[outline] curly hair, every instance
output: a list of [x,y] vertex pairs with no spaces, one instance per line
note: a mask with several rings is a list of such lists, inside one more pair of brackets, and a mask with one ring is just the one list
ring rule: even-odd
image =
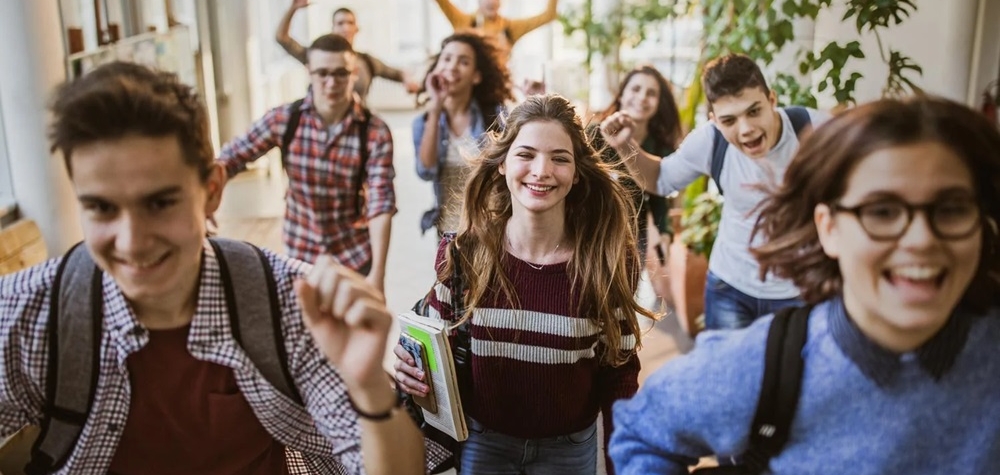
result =
[[673,92],[671,84],[656,68],[650,65],[641,65],[629,71],[621,82],[619,89],[611,105],[597,116],[599,122],[621,109],[621,99],[632,78],[640,74],[647,75],[655,80],[659,88],[659,99],[655,113],[650,119],[648,125],[648,136],[654,140],[658,149],[666,147],[675,148],[682,138],[682,130],[679,115],[679,110]]
[[[475,32],[468,31],[453,34],[442,41],[440,51],[451,42],[462,42],[474,50],[476,71],[480,72],[481,78],[480,82],[473,87],[472,96],[484,114],[489,114],[501,107],[505,102],[514,100],[511,77],[506,64],[501,61],[499,52],[493,40]],[[422,107],[429,99],[426,95],[426,85],[422,83],[417,95],[417,105]],[[433,72],[440,58],[440,53],[434,55],[425,76]]]
[[975,193],[984,215],[982,251],[975,275],[962,300],[962,304],[977,310],[985,309],[1000,291],[1000,253],[996,224],[1000,219],[1000,131],[984,117],[963,105],[942,98],[916,97],[904,100],[883,100],[867,104],[841,114],[817,129],[803,144],[785,173],[783,182],[759,207],[760,212],[753,233],[762,235],[764,244],[751,250],[760,263],[761,277],[770,271],[778,276],[791,279],[800,289],[804,300],[814,303],[830,298],[842,291],[843,279],[836,261],[825,254],[820,244],[814,219],[816,205],[834,203],[844,194],[852,172],[864,158],[880,150],[923,142],[936,142],[952,150],[972,172]]
[[[605,348],[602,360],[607,365],[621,365],[629,359],[630,353],[621,349],[622,334],[633,334],[639,343],[640,335],[636,314],[653,317],[652,313],[635,302],[634,291],[641,271],[633,223],[635,212],[629,192],[612,176],[609,164],[602,162],[591,146],[571,103],[559,95],[539,95],[530,97],[513,109],[502,132],[489,134],[489,143],[478,159],[466,185],[463,227],[450,245],[457,247],[462,272],[468,279],[467,309],[474,309],[490,291],[499,288],[511,302],[518,302],[513,285],[502,266],[497,265],[504,255],[505,228],[513,213],[511,193],[499,169],[523,126],[531,122],[546,121],[560,124],[572,141],[578,180],[566,197],[566,235],[573,245],[573,254],[567,266],[573,296],[578,302],[577,313],[586,315],[600,327]],[[439,271],[439,280],[443,281],[452,273],[451,251]]]
[[207,110],[193,88],[180,82],[175,74],[156,71],[134,63],[114,62],[101,66],[81,77],[58,86],[49,107],[53,117],[48,133],[52,152],[61,150],[68,173],[72,176],[71,158],[74,148],[104,140],[112,140],[135,134],[152,137],[173,136],[177,138],[186,164],[196,167],[202,180],[207,180],[213,167],[214,153],[211,141]]

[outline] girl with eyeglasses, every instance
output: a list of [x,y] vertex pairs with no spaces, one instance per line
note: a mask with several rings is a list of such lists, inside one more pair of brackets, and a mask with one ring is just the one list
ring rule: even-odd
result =
[[[1000,214],[1000,133],[988,120],[964,106],[943,99],[924,97],[871,103],[842,114],[816,130],[787,169],[782,186],[763,203],[755,230],[765,241],[753,251],[764,271],[794,280],[809,306],[807,341],[800,354],[804,365],[797,405],[786,442],[765,470],[775,474],[837,474],[1000,473],[1000,317],[996,297],[1000,291],[1000,239],[996,230]],[[614,408],[616,427],[609,450],[620,473],[682,474],[701,457],[714,454],[724,461],[740,457],[747,448],[762,381],[765,341],[772,319],[767,317],[738,332],[707,332],[690,354],[671,362],[651,377],[635,398]]]
[[443,40],[440,53],[434,57],[418,96],[418,103],[425,104],[426,112],[414,119],[413,126],[413,137],[416,153],[416,167],[419,178],[433,182],[436,204],[422,216],[421,227],[422,232],[436,226],[440,234],[458,229],[462,204],[461,192],[470,168],[468,159],[477,156],[485,131],[497,126],[506,102],[514,100],[508,68],[499,58],[495,45],[479,34],[469,32],[451,35]]

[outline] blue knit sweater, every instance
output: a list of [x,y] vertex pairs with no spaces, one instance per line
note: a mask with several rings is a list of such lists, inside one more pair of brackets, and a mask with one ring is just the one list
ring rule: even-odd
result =
[[[801,396],[787,446],[770,464],[771,474],[1000,474],[1000,313],[995,310],[985,317],[952,316],[969,320],[969,329],[952,365],[936,379],[916,352],[899,355],[890,380],[874,378],[862,359],[849,357],[843,348],[845,339],[833,338],[832,324],[841,302],[834,300],[817,305],[810,318],[808,341],[803,351],[805,363]],[[722,458],[743,453],[748,443],[748,433],[760,392],[766,339],[771,317],[766,317],[743,330],[702,333],[693,352],[665,365],[649,378],[634,398],[614,405],[615,430],[608,449],[618,475],[651,474],[687,474],[687,465],[696,463],[699,457],[717,454]]]

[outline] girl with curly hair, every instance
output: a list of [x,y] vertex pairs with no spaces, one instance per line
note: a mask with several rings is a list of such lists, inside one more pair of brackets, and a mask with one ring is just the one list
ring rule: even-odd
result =
[[478,33],[455,33],[443,40],[440,53],[435,56],[418,96],[418,104],[425,104],[426,111],[413,121],[413,136],[416,153],[416,168],[419,177],[433,183],[435,195],[435,206],[424,214],[421,224],[422,232],[436,225],[439,234],[457,229],[460,221],[461,205],[460,195],[470,168],[466,158],[477,155],[484,132],[495,124],[502,114],[505,102],[513,100],[509,70],[504,63],[500,62],[494,45]]
[[[561,96],[532,96],[513,109],[502,133],[491,134],[491,142],[475,165],[466,188],[462,225],[457,236],[447,235],[439,247],[436,265],[438,280],[429,296],[429,314],[458,325],[468,320],[471,339],[471,394],[463,398],[470,434],[461,455],[461,473],[545,473],[595,474],[597,457],[597,414],[602,412],[605,435],[611,434],[611,403],[634,394],[638,386],[640,330],[636,315],[653,316],[633,299],[640,272],[633,222],[635,213],[630,196],[591,147],[571,103]],[[428,389],[409,355],[397,345],[396,379],[403,392],[424,396]],[[453,289],[459,293],[464,312],[456,312],[451,299]],[[454,288],[451,276],[458,265],[463,291]]]
[[[642,150],[657,156],[668,156],[674,152],[682,137],[679,113],[670,82],[652,65],[641,65],[629,71],[622,81],[618,92],[610,106],[596,117],[596,123],[591,134],[595,149],[600,150],[605,161],[617,165],[617,171],[624,184],[632,193],[638,213],[636,219],[638,243],[640,259],[644,260],[654,288],[660,297],[668,297],[664,275],[665,255],[673,234],[668,216],[671,200],[663,196],[647,193],[637,184],[614,148],[605,145],[605,141],[596,124],[619,112],[629,115],[634,123],[633,137]],[[657,257],[649,256],[646,248],[656,250]],[[661,236],[667,236],[667,243],[663,245]]]

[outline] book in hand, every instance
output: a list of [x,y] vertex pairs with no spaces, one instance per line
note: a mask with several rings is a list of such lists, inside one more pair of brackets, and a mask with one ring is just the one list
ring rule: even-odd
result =
[[[468,431],[459,393],[459,389],[451,346],[448,337],[448,322],[439,319],[421,316],[412,311],[397,315],[401,331],[400,343],[414,358],[425,373],[425,383],[431,388],[426,398],[414,398],[414,402],[420,405],[426,423],[460,442],[468,439]],[[418,358],[415,353],[420,353],[423,358]]]

